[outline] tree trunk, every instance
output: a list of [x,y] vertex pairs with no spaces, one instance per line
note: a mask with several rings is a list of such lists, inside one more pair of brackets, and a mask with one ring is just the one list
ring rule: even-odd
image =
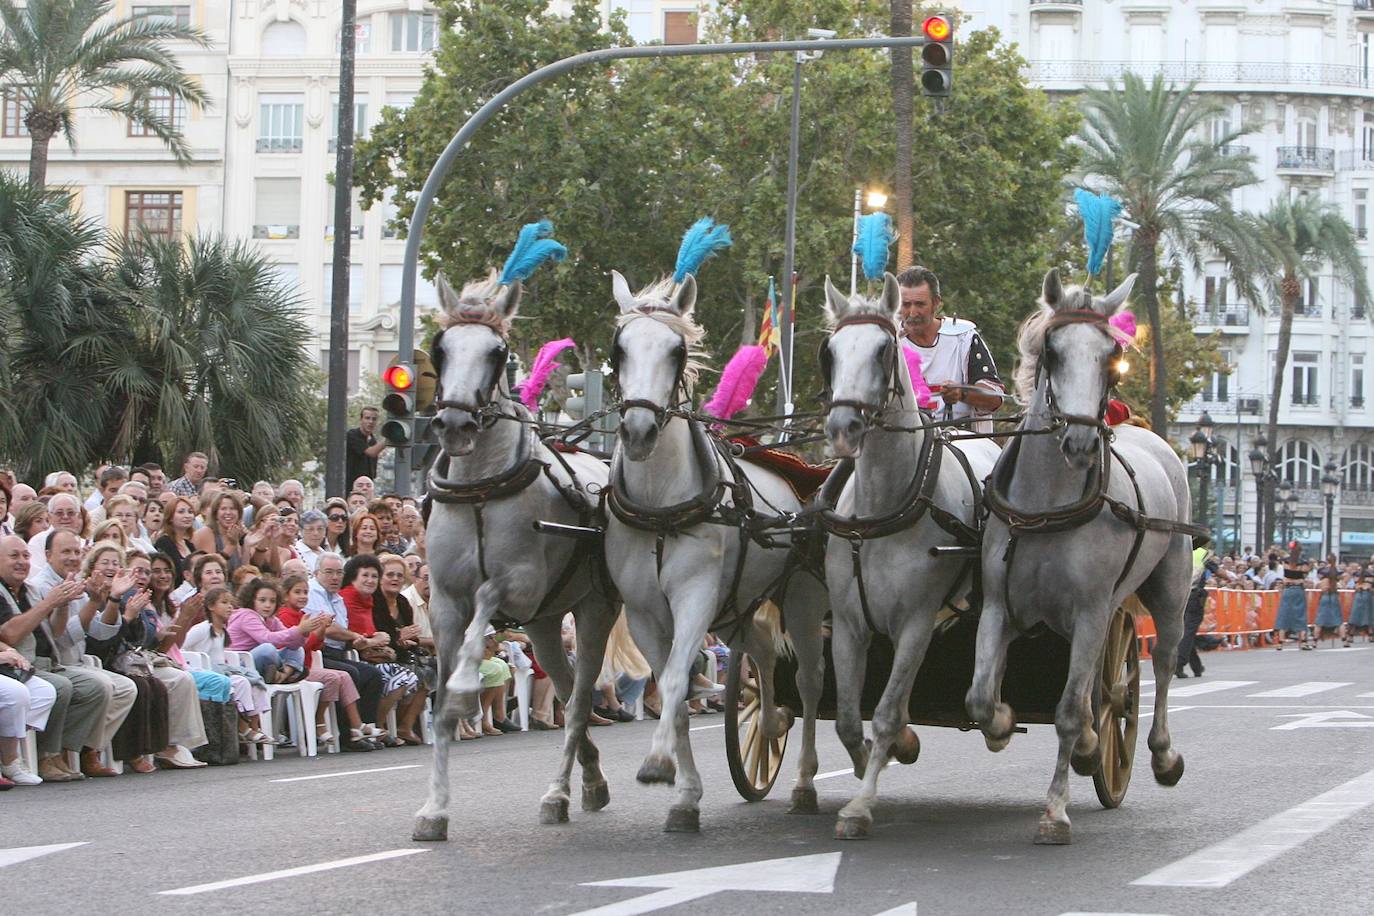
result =
[[28,181],[31,186],[41,188],[45,186],[48,163],[50,143],[53,133],[45,131],[31,129],[31,146]]
[[[1281,307],[1279,331],[1274,360],[1274,371],[1270,397],[1266,435],[1268,439],[1270,469],[1277,474],[1280,449],[1278,438],[1278,417],[1284,385],[1284,378],[1290,353],[1293,320],[1301,288],[1298,280],[1291,271],[1286,271],[1280,285]],[[1264,515],[1265,523],[1264,534],[1267,543],[1272,543],[1274,535],[1274,520],[1272,511],[1266,511]],[[1272,490],[1274,480],[1266,480],[1263,494],[1265,509],[1270,505],[1269,494]]]
[[1167,439],[1169,417],[1167,401],[1167,377],[1161,312],[1157,284],[1157,253],[1154,234],[1141,228],[1135,235],[1135,259],[1139,275],[1135,288],[1145,305],[1150,329],[1151,352],[1150,375],[1150,421],[1155,433]]
[[[899,271],[912,264],[914,256],[913,167],[913,107],[914,79],[911,48],[892,48],[891,53],[891,71],[896,144],[894,192],[898,245],[896,266]],[[891,0],[891,35],[895,37],[910,37],[912,29],[912,0]]]

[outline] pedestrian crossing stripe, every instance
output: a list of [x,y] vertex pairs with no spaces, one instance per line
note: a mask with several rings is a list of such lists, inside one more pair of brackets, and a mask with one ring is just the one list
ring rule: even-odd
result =
[[1342,687],[1353,686],[1353,682],[1303,682],[1285,687],[1248,695],[1251,698],[1295,698],[1304,697]]

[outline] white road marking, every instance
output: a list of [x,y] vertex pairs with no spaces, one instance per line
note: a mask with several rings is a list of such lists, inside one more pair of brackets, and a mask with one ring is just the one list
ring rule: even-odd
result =
[[0,849],[0,867],[3,867],[34,859],[54,853],[81,846],[88,845],[87,841],[68,843],[31,846]]
[[1060,916],[1161,916],[1161,914],[1142,914],[1136,913],[1085,911],[1075,911],[1062,914]]
[[636,916],[729,890],[829,894],[833,893],[835,876],[843,854],[834,852],[695,869],[670,873],[584,883],[582,886],[662,888],[654,893],[581,912],[574,916]]
[[1374,698],[1374,692],[1367,692],[1365,693],[1356,694],[1357,698]]
[[279,879],[321,872],[424,853],[431,850],[410,848],[393,850],[275,871],[271,872],[159,892],[159,895],[169,895],[186,896],[271,881]]
[[1265,820],[1221,842],[1208,847],[1133,881],[1132,885],[1149,886],[1221,888],[1293,849],[1374,803],[1374,771],[1370,771],[1331,790]]
[[[1208,680],[1189,684],[1180,684],[1176,681],[1171,682],[1169,693],[1170,698],[1181,697],[1190,697],[1249,686],[1258,682],[1253,681]],[[1142,692],[1142,696],[1155,696],[1154,692],[1146,693]]]
[[918,912],[916,900],[908,903],[895,907],[875,915],[877,916],[917,916]]
[[419,764],[412,765],[401,765],[366,769],[342,771],[329,773],[287,778],[281,778],[268,780],[272,783],[288,783],[363,774],[419,768]]
[[832,778],[844,775],[852,775],[854,771],[852,766],[848,768],[816,775],[812,780],[815,781]]
[[[1198,708],[1193,706],[1170,706],[1167,712],[1172,713]],[[1138,719],[1143,719],[1151,717],[1153,715],[1153,711],[1149,711],[1138,714]]]
[[1247,695],[1247,698],[1295,698],[1304,697],[1342,687],[1351,686],[1353,682],[1304,682],[1298,684],[1259,693]]
[[1305,728],[1367,728],[1374,727],[1374,718],[1348,710],[1332,710],[1323,712],[1296,714],[1287,714],[1281,718],[1294,718],[1295,721],[1272,727],[1271,730],[1293,730]]

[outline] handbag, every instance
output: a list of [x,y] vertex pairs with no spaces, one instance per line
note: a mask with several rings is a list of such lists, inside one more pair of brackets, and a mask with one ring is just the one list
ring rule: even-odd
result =
[[0,664],[0,676],[8,677],[22,683],[27,682],[34,674],[34,670],[32,667],[24,668],[8,664]]
[[119,674],[148,677],[152,675],[153,662],[142,649],[126,649],[116,654],[111,664],[112,669]]

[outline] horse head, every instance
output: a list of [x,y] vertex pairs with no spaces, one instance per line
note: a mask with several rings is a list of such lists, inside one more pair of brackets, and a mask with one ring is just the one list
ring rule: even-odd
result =
[[436,406],[438,410],[432,424],[446,453],[454,458],[470,454],[476,446],[479,434],[497,419],[494,412],[499,402],[508,399],[505,368],[509,352],[507,334],[521,298],[522,288],[519,279],[504,285],[494,271],[486,280],[467,284],[459,294],[441,275],[437,283],[442,310],[441,321],[444,326],[429,345],[438,378]]
[[825,283],[826,307],[832,333],[821,343],[819,357],[827,409],[825,433],[833,452],[840,457],[857,457],[861,452],[864,439],[877,416],[887,405],[894,393],[900,393],[904,384],[910,392],[910,383],[900,371],[899,346],[896,327],[901,298],[897,280],[891,273],[884,273],[883,291],[873,300],[858,294],[848,298],[833,286],[827,276]]
[[704,331],[691,319],[696,299],[696,281],[690,273],[679,283],[668,277],[633,295],[624,277],[612,270],[613,294],[621,313],[609,360],[620,389],[622,418],[616,435],[630,461],[644,461],[652,455],[661,431],[684,396],[688,385],[695,373],[695,365],[690,358]]
[[1038,342],[1028,341],[1024,330],[1021,343],[1023,363],[1029,358],[1034,361],[1033,409],[1048,409],[1051,416],[1066,422],[1059,434],[1060,447],[1070,467],[1086,471],[1097,459],[1103,420],[1110,391],[1118,381],[1122,346],[1107,321],[1124,307],[1137,277],[1134,273],[1105,297],[1095,298],[1082,286],[1062,287],[1057,270],[1051,269],[1044,278],[1041,313],[1031,319]]

